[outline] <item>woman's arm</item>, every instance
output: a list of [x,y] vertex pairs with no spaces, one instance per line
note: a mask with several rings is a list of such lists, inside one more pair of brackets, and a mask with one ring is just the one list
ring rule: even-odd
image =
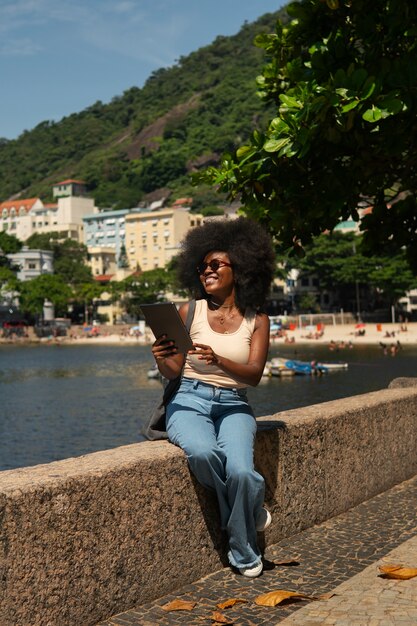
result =
[[194,344],[195,349],[190,351],[189,354],[198,355],[200,360],[205,360],[207,364],[214,365],[238,381],[251,386],[256,386],[259,382],[263,373],[268,353],[270,337],[270,325],[268,316],[262,313],[256,315],[255,328],[252,337],[250,352],[247,364],[238,363],[214,353],[211,347],[203,344]]
[[[163,335],[154,342],[151,349],[157,365],[158,369],[162,376],[168,379],[175,379],[181,372],[184,364],[185,356],[181,353],[179,353],[177,347],[174,342],[165,335]],[[180,315],[185,324],[185,322],[189,305],[188,303],[179,308]]]

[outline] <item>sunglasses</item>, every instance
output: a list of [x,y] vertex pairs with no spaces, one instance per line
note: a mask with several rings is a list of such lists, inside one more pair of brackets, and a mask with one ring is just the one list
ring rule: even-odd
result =
[[201,263],[197,268],[199,275],[203,275],[206,270],[209,267],[211,270],[216,272],[219,268],[224,267],[222,266],[233,267],[230,263],[223,261],[219,259],[213,259],[210,261]]

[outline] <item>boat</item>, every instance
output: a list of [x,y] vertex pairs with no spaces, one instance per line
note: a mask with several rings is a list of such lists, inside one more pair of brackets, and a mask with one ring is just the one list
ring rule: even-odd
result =
[[264,370],[263,376],[283,376],[306,375],[319,375],[338,370],[345,370],[349,367],[347,363],[325,363],[313,361],[309,362],[291,359],[287,359],[279,357],[275,357],[266,363]]

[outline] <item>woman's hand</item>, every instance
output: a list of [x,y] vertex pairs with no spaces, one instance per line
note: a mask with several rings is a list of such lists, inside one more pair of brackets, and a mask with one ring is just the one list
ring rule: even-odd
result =
[[181,372],[184,361],[184,355],[178,352],[178,349],[174,341],[168,339],[166,335],[162,335],[153,343],[151,349],[157,365],[158,369],[163,377],[170,379],[176,378]]
[[197,355],[199,360],[205,360],[207,364],[212,365],[219,365],[219,357],[214,352],[212,348],[208,345],[195,343],[193,349],[188,352],[188,354],[193,355]]
[[174,341],[168,339],[166,334],[156,339],[151,348],[153,355],[156,361],[162,361],[170,357],[175,356],[178,352],[177,348]]

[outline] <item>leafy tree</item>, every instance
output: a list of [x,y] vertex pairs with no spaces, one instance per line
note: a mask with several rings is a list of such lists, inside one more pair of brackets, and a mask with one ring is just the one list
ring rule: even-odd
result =
[[29,248],[51,250],[53,253],[54,273],[62,278],[67,283],[71,285],[77,285],[83,283],[88,283],[93,281],[90,267],[85,264],[88,258],[87,247],[72,239],[63,239],[61,233],[56,232],[50,233],[35,233],[27,239],[26,243]]
[[20,282],[17,278],[15,272],[7,267],[3,267],[0,262],[0,296],[6,297],[9,294],[13,294],[19,291]]
[[55,273],[60,275],[69,285],[76,285],[93,281],[91,269],[86,263],[88,256],[87,246],[71,239],[67,239],[54,248],[54,269]]
[[389,304],[393,304],[409,290],[417,286],[417,280],[412,272],[404,251],[400,251],[397,255],[376,256],[370,257],[364,255],[362,249],[362,238],[352,233],[344,234],[336,232],[330,235],[324,234],[316,238],[305,248],[305,257],[300,259],[292,258],[288,266],[296,267],[304,274],[315,275],[318,279],[318,288],[320,292],[331,291],[339,298],[340,302],[344,305],[351,300],[356,283],[364,289],[372,289],[376,292],[381,293]]
[[29,313],[36,315],[41,315],[43,310],[44,301],[48,300],[54,304],[56,316],[66,315],[67,309],[72,293],[70,288],[61,277],[54,275],[43,274],[31,280],[20,283],[20,305],[23,311]]
[[11,254],[18,252],[22,247],[22,242],[14,236],[9,234],[4,231],[0,231],[0,250],[4,255]]
[[251,141],[233,153],[224,155],[220,168],[209,168],[201,179],[217,185],[232,198],[240,194],[248,215],[265,222],[276,236],[282,247],[296,251],[326,229],[332,231],[340,219],[359,219],[358,206],[364,199],[373,206],[373,211],[362,219],[361,228],[364,233],[364,252],[378,254],[398,251],[405,246],[413,268],[417,269],[417,169],[416,165],[417,111],[417,4],[408,0],[302,0],[286,7],[293,21],[286,25],[278,21],[275,34],[259,34],[254,42],[268,54],[269,60],[258,80],[259,95],[276,109],[268,126],[253,133]]
[[88,321],[88,311],[93,312],[95,300],[99,299],[106,287],[96,282],[87,282],[83,283],[79,283],[75,286],[73,294],[73,299],[72,301],[73,307],[77,308],[77,305],[81,305],[84,310],[84,318],[87,323]]
[[158,268],[151,270],[133,274],[120,283],[120,287],[124,292],[122,303],[128,314],[136,318],[140,317],[140,304],[145,303],[151,303],[156,301],[165,299],[164,294],[171,290],[174,280],[172,272],[167,269]]
[[385,296],[391,305],[395,305],[400,298],[408,291],[417,287],[417,281],[415,276],[411,270],[404,251],[394,256],[382,257],[376,258],[374,267],[371,272],[369,278],[370,284],[382,291]]
[[320,307],[315,296],[309,293],[306,293],[301,296],[298,307],[300,311],[312,313],[316,313],[320,312]]

